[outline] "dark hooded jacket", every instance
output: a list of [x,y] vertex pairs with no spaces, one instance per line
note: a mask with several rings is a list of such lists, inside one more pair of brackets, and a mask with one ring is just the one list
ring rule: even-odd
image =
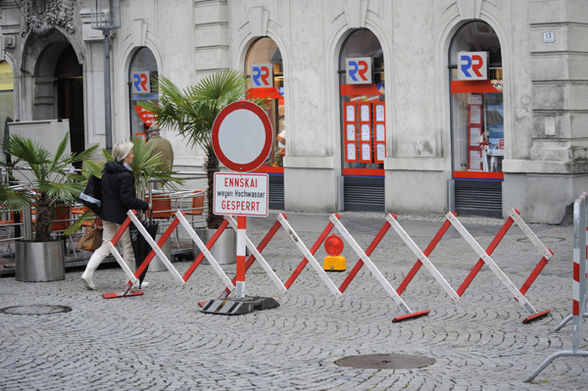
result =
[[122,224],[127,216],[126,212],[130,209],[148,210],[148,203],[140,199],[136,198],[135,181],[134,175],[121,162],[107,162],[102,175],[102,183],[101,183],[103,203],[102,210],[100,217],[104,220],[118,224]]

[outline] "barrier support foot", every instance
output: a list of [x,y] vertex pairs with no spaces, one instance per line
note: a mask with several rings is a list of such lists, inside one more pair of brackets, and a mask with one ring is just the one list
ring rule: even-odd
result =
[[251,297],[247,296],[242,299],[212,299],[208,301],[198,303],[198,305],[202,307],[201,312],[205,313],[223,315],[240,315],[249,313],[258,310],[262,310],[275,308],[279,306],[279,304],[275,299],[268,297]]
[[124,290],[119,292],[103,293],[102,295],[104,299],[110,299],[126,297],[137,296],[143,295],[145,293],[141,290],[133,291],[132,293],[131,291],[125,292]]
[[415,312],[408,314],[403,315],[396,317],[391,321],[393,322],[399,322],[407,320],[415,319],[420,317],[428,315],[430,312],[430,310],[425,310],[423,311]]
[[526,324],[540,319],[548,315],[551,311],[552,310],[545,310],[545,311],[534,314],[529,316],[522,321],[523,324]]

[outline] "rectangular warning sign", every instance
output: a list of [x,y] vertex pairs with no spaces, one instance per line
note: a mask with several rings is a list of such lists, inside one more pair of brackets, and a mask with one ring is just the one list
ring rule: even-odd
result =
[[269,213],[269,177],[267,174],[215,173],[214,180],[213,212],[217,215],[248,216],[267,217]]

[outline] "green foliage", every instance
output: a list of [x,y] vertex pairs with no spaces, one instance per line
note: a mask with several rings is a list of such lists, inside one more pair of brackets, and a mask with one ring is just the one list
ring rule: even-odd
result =
[[134,158],[131,165],[136,181],[137,195],[144,196],[144,189],[148,187],[148,183],[149,179],[153,179],[158,180],[164,183],[164,189],[172,191],[178,189],[179,185],[184,183],[184,179],[172,176],[177,172],[168,170],[165,166],[160,153],[154,153],[154,145],[148,144],[140,137],[137,137],[133,140],[134,146],[133,150],[134,154]]
[[[188,140],[190,146],[198,145],[205,152],[207,159],[206,168],[208,179],[207,201],[208,205],[207,224],[208,228],[218,228],[223,218],[212,213],[212,185],[214,172],[218,171],[219,167],[212,145],[211,134],[214,121],[222,109],[231,103],[246,98],[247,78],[243,73],[232,69],[215,72],[201,80],[195,85],[181,90],[170,80],[160,75],[158,81],[160,94],[159,102],[140,102],[141,106],[154,113],[160,126],[175,130]],[[254,100],[255,103],[263,105],[267,100]]]
[[30,194],[25,191],[16,191],[7,186],[3,184],[0,184],[0,208],[6,211],[16,211],[20,210],[29,205],[30,201]]
[[72,205],[84,187],[84,179],[82,175],[75,173],[72,165],[92,158],[98,146],[93,146],[80,153],[66,153],[65,151],[70,134],[66,134],[53,155],[44,147],[30,139],[13,134],[2,142],[4,151],[13,157],[13,163],[0,163],[4,166],[20,173],[33,191],[32,200],[36,206],[37,223],[35,234],[35,241],[50,241],[51,214],[56,205],[67,204]]
[[246,76],[241,72],[229,69],[214,73],[203,79],[195,85],[186,88],[182,91],[170,80],[160,75],[158,79],[160,94],[159,103],[141,103],[142,106],[155,113],[157,119],[160,126],[169,127],[176,130],[189,141],[190,146],[198,145],[209,155],[213,152],[211,140],[211,132],[214,121],[220,111],[229,104],[238,100],[245,98],[247,83]]

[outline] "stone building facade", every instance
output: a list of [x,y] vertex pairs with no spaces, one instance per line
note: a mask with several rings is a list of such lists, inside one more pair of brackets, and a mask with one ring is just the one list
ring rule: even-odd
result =
[[[219,69],[236,68],[250,75],[252,95],[272,98],[268,111],[275,128],[276,142],[264,170],[270,174],[273,207],[304,211],[375,210],[403,213],[442,213],[452,208],[463,214],[502,216],[515,207],[530,221],[558,223],[564,217],[565,209],[588,185],[588,1],[579,0],[120,0],[120,28],[113,32],[111,54],[113,137],[116,141],[142,132],[143,117],[136,105],[141,99],[157,99],[157,90],[148,82],[160,73],[184,88]],[[1,0],[0,5],[1,60],[13,71],[13,118],[22,121],[69,117],[73,151],[95,143],[104,144],[104,36],[91,27],[92,0]],[[176,169],[197,169],[203,165],[202,152],[186,147],[180,136],[166,132],[176,148]]]

